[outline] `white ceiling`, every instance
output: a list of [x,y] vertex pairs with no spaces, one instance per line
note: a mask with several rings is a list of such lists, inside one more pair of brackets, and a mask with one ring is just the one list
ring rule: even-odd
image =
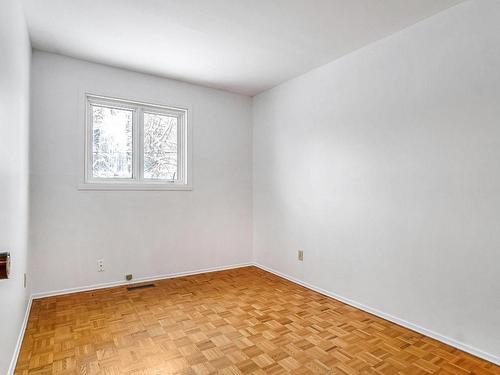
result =
[[97,62],[186,81],[249,95],[254,95],[296,76],[406,27],[462,1],[458,0],[23,0],[33,47],[39,49]]

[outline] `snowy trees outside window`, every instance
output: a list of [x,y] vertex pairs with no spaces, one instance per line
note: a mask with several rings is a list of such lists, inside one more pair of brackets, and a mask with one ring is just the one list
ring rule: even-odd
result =
[[175,180],[177,176],[177,118],[169,116],[149,113],[144,113],[144,178]]
[[92,128],[93,144],[92,171],[94,177],[105,178],[132,178],[132,111],[128,110],[117,109],[100,106],[92,106],[93,130]]
[[147,187],[147,190],[159,188],[169,190],[169,185],[173,190],[188,186],[188,162],[187,158],[188,136],[187,110],[96,96],[87,95],[87,101],[85,181],[86,188],[96,188],[88,185],[94,185],[104,189]]

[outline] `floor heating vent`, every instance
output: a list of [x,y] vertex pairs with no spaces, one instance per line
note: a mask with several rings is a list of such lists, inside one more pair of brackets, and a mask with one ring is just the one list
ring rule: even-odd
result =
[[155,284],[144,284],[140,285],[127,287],[127,290],[130,291],[141,289],[150,288],[152,288],[156,286]]

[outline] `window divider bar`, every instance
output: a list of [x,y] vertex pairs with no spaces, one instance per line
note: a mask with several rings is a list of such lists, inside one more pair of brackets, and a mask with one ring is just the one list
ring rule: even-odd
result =
[[138,150],[137,154],[138,164],[138,177],[139,181],[144,182],[144,111],[141,107],[138,110],[138,122],[137,120],[138,128]]

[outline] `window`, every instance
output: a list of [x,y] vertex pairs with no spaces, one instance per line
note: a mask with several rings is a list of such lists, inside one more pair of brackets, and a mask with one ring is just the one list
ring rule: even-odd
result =
[[188,155],[188,111],[184,109],[168,107],[90,95],[86,95],[86,110],[85,171],[83,189],[150,190],[185,190],[190,189],[188,171],[189,164]]

